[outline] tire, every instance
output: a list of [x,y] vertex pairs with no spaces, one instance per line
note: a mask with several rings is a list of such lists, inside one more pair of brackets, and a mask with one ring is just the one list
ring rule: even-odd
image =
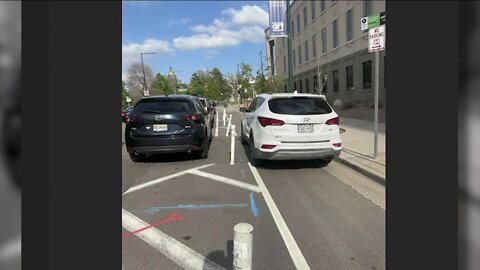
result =
[[243,129],[243,125],[241,125],[241,142],[244,146],[245,145],[248,143],[244,134]]
[[250,138],[249,146],[250,150],[250,162],[252,166],[256,167],[261,164],[261,160],[257,159],[255,154],[255,150],[254,143],[253,135],[251,133]]
[[145,162],[146,160],[146,155],[144,154],[139,154],[137,155],[133,154],[129,154],[130,158],[133,162]]
[[206,132],[205,135],[205,142],[202,150],[195,152],[195,155],[197,159],[204,159],[208,158],[209,146],[209,142],[210,142],[212,138],[211,135],[209,139],[208,134],[208,132]]

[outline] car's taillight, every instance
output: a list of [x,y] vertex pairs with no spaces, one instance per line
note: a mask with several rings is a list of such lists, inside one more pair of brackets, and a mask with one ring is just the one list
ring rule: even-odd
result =
[[263,149],[272,149],[276,147],[276,145],[264,144],[260,147]]
[[342,143],[333,143],[334,147],[341,147],[342,145]]
[[281,120],[264,117],[258,117],[258,120],[262,127],[265,127],[270,125],[275,126],[281,126],[285,124],[285,122]]
[[201,123],[201,115],[187,115],[186,117],[185,115],[185,120],[190,121],[192,121],[196,123]]
[[335,118],[330,119],[327,121],[326,122],[327,125],[339,125],[339,117],[335,117]]

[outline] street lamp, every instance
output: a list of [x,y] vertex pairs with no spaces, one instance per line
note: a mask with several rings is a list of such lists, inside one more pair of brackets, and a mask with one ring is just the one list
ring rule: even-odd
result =
[[143,55],[152,54],[157,54],[160,52],[150,52],[142,53],[141,51],[140,55],[141,54],[142,69],[143,75],[143,80],[144,92],[144,96],[149,96],[149,93],[147,92],[146,79],[145,72],[144,68]]

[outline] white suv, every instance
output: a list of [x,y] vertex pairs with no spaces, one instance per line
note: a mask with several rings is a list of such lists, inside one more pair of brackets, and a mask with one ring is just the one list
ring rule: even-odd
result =
[[241,137],[242,143],[248,143],[250,147],[250,162],[255,166],[262,160],[299,160],[318,159],[327,164],[335,157],[339,157],[342,147],[339,128],[339,117],[327,102],[324,95],[287,93],[285,94],[261,94],[254,99],[248,109],[243,108],[239,109],[243,114],[241,124]]

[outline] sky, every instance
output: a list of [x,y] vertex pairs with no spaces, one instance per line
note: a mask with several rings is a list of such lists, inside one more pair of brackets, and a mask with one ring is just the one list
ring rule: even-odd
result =
[[192,73],[200,69],[211,69],[216,66],[224,75],[237,72],[237,64],[243,62],[251,65],[254,75],[260,67],[260,51],[262,51],[265,66],[265,41],[264,31],[268,26],[268,1],[124,1],[122,5],[122,79],[125,79],[128,68],[132,63],[141,61],[140,52],[159,52],[158,54],[144,55],[144,64],[150,66],[155,74],[160,73],[165,75],[171,67],[182,82],[189,83]]

